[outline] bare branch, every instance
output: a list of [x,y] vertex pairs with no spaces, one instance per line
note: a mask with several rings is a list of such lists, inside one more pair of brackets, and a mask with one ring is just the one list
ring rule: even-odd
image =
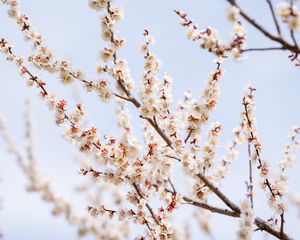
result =
[[239,214],[233,211],[226,209],[224,209],[212,206],[208,204],[196,201],[193,200],[187,197],[183,197],[183,198],[187,203],[203,209],[205,209],[214,213],[216,213],[228,216],[235,217],[239,217]]
[[284,212],[282,212],[280,216],[280,220],[281,218],[280,223],[280,231],[281,237],[283,240],[284,234],[284,221],[285,223],[284,216]]
[[167,146],[171,147],[172,149],[172,143],[168,136],[167,136],[163,130],[159,127],[157,123],[153,122],[155,121],[151,119],[152,118],[142,116],[141,114],[140,117],[141,118],[147,120],[150,124],[162,138],[167,144]]
[[281,31],[280,26],[277,19],[274,9],[273,5],[271,0],[266,0],[269,6],[272,16],[274,23],[275,24],[278,35],[281,36]]
[[258,51],[267,51],[282,50],[289,50],[283,47],[267,47],[265,48],[253,48],[243,49],[242,52]]
[[284,233],[280,233],[282,232],[276,230],[272,227],[265,221],[258,217],[255,220],[255,224],[257,225],[259,230],[268,232],[270,234],[279,239],[284,240],[292,240],[294,239],[290,237]]
[[249,141],[248,144],[248,153],[249,161],[248,159],[249,165],[249,184],[248,188],[251,205],[252,210],[254,208],[253,199],[253,181],[252,170],[251,153],[251,149],[250,149],[251,147]]
[[197,175],[204,184],[213,192],[231,209],[237,214],[240,214],[241,212],[238,206],[229,200],[229,198],[223,194],[220,190],[207,179],[205,175],[200,172]]

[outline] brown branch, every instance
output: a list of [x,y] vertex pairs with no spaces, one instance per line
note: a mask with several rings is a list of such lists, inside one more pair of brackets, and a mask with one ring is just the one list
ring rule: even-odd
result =
[[117,81],[117,83],[122,90],[126,95],[129,100],[130,98],[130,102],[132,102],[135,106],[136,108],[140,108],[141,105],[137,99],[132,96],[129,90],[125,87],[124,82],[123,80],[119,78]]
[[294,239],[290,237],[284,233],[280,233],[282,232],[276,230],[268,224],[269,223],[265,221],[258,217],[255,218],[255,223],[259,230],[268,232],[270,234],[279,239],[284,240],[292,240]]
[[171,186],[173,190],[173,194],[176,194],[177,192],[174,186],[174,185],[170,179],[169,177],[168,180],[168,181]]
[[[252,129],[252,124],[249,115],[248,108],[248,104],[245,99],[245,96],[243,99],[243,103],[244,107],[246,120],[249,128]],[[260,154],[260,150],[258,146],[255,144],[253,144],[255,150],[256,156],[257,154],[257,159],[259,163],[258,169],[262,167],[262,162]],[[271,186],[271,184],[267,178],[265,182],[270,192],[275,199],[275,194]],[[251,130],[250,130],[250,139],[248,139],[248,143],[251,144],[249,143],[258,137],[256,136],[255,136],[253,131]],[[253,90],[251,88],[250,93],[251,95]]]
[[189,198],[184,196],[183,198],[187,203],[188,204],[205,209],[214,213],[216,213],[228,216],[235,217],[240,217],[240,214],[237,213],[233,211],[226,209],[224,209],[212,206],[208,204],[196,201],[193,200]]
[[163,139],[167,144],[167,146],[168,146],[172,148],[172,143],[168,136],[167,136],[163,130],[159,127],[157,123],[153,122],[155,121],[151,119],[152,118],[142,116],[141,114],[140,117],[141,118],[147,120],[150,124]]
[[280,216],[281,219],[280,228],[281,239],[285,239],[283,238],[284,232],[284,221],[285,223],[284,216],[284,212],[282,212]]
[[[25,73],[29,75],[31,80],[34,81],[37,85],[42,91],[44,96],[48,95],[48,91],[46,89],[43,85],[38,84],[37,77],[35,76],[26,68],[26,72]],[[64,116],[67,121],[73,126],[75,125],[70,119],[70,117],[65,113],[64,112]],[[93,142],[92,144],[99,150],[101,149],[101,148],[97,142]]]
[[[150,226],[148,221],[144,218],[145,223],[149,231],[151,232],[152,230]],[[157,238],[153,237],[154,240],[157,240],[155,239]]]
[[254,208],[253,199],[253,181],[252,170],[251,153],[251,147],[249,141],[248,144],[248,153],[249,161],[248,159],[249,165],[249,185],[248,187],[250,199],[251,206],[252,210]]
[[124,97],[116,93],[113,93],[113,95],[117,97],[126,101],[132,102],[131,101],[131,99]]
[[[151,206],[147,203],[145,204],[151,215],[153,219],[157,225],[160,225],[160,223],[156,215],[155,215],[153,210]],[[144,199],[144,196],[143,196],[139,187],[134,181],[132,184],[137,193],[141,199]]]
[[181,159],[177,157],[169,155],[165,155],[165,157],[166,157],[177,160],[177,161],[181,162]]
[[300,49],[295,45],[291,44],[284,39],[280,36],[276,36],[271,33],[258,23],[241,9],[239,5],[237,4],[235,0],[227,0],[227,2],[236,7],[239,8],[240,12],[240,14],[245,20],[259,31],[268,38],[273,41],[280,43],[284,48],[296,53],[300,53]]
[[[297,46],[298,48],[298,45],[294,34],[294,30],[292,29],[291,28],[290,33],[291,37],[296,47]],[[293,16],[295,13],[294,14],[293,9],[294,1],[292,0],[290,0],[290,5],[291,15]]]
[[[112,93],[114,96],[124,100],[127,101],[134,103],[135,106],[138,107],[140,106],[138,102],[135,98],[132,97],[128,98],[130,97],[125,97],[120,95],[116,93]],[[77,79],[83,83],[88,86],[96,88],[94,87],[96,87],[93,83],[92,81],[89,81],[85,79],[81,78],[77,76],[71,72],[69,72],[70,75],[76,79]],[[129,93],[129,90],[128,92],[125,86],[124,87],[124,91],[123,89],[124,93],[126,91],[128,94],[125,95],[128,95]]]
[[[264,231],[277,238],[281,240],[294,240],[282,231],[278,231],[274,228],[271,226],[264,220],[258,217],[256,217],[254,221],[255,224],[258,228],[258,230]],[[218,208],[207,204],[198,202],[191,200],[191,202],[188,202],[190,199],[186,197],[183,197],[183,199],[193,206],[199,207],[203,209],[209,210],[209,211],[228,216],[232,217],[236,217],[238,218],[240,217],[240,213],[239,213],[225,209]]]
[[[188,197],[184,196],[183,195],[183,199],[186,203],[187,204],[195,206],[212,212],[228,216],[235,217],[240,217],[240,214],[237,213],[227,209],[224,209],[210,205],[206,203],[196,201]],[[166,191],[173,194],[177,193],[174,186],[170,180],[169,181],[170,185],[171,184],[173,190],[171,190],[167,188],[165,188],[165,192]],[[157,185],[153,185],[156,187],[157,187]]]
[[296,38],[294,34],[294,31],[292,30],[290,31],[291,37],[296,47],[298,48],[298,46]]
[[282,50],[289,50],[283,47],[266,47],[264,48],[251,48],[240,50],[243,52],[258,51],[267,51]]
[[205,175],[200,172],[197,175],[198,178],[213,192],[231,209],[237,214],[240,214],[241,212],[241,211],[237,205],[230,201],[228,197],[223,194],[218,188],[207,179]]
[[[240,210],[238,207],[239,212],[232,211],[225,209],[224,209],[209,205],[209,204],[196,201],[184,196],[183,195],[183,200],[184,200],[189,204],[209,211],[227,216],[238,218],[240,217]],[[258,228],[258,230],[264,231],[279,239],[284,240],[294,240],[282,231],[278,231],[271,226],[264,220],[258,217],[256,217],[254,222],[255,224]],[[172,190],[168,189],[164,189],[168,192],[172,192]]]
[[190,138],[192,133],[194,130],[195,129],[191,129],[188,134],[184,141],[184,143],[187,143],[188,139]]
[[274,23],[275,24],[278,35],[281,36],[281,33],[280,26],[277,19],[274,9],[273,5],[271,0],[266,0],[269,6],[272,16]]
[[[26,72],[30,77],[30,79],[36,83],[39,88],[42,88],[40,89],[44,92],[43,93],[45,96],[49,94],[48,93],[44,87],[43,85],[38,84],[37,77],[35,76],[26,68],[27,69]],[[11,54],[13,53],[11,52],[10,52]]]

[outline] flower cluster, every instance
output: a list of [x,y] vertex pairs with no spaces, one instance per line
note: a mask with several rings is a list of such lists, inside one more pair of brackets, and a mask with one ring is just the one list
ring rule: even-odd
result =
[[213,166],[213,162],[212,162],[216,155],[215,148],[217,145],[218,141],[218,137],[222,128],[220,123],[219,122],[215,122],[213,123],[212,123],[208,131],[207,135],[208,141],[202,148],[202,150],[203,154],[201,159],[202,163],[201,164],[204,172],[208,170],[209,168]]
[[[256,89],[250,85],[246,87],[246,92],[243,98],[243,106],[242,117],[243,125],[242,123],[244,137],[248,142],[248,150],[250,162],[252,164],[254,163],[258,165],[257,168],[259,170],[260,176],[262,180],[261,187],[267,191],[267,195],[270,206],[272,207],[276,206],[275,201],[275,196],[274,189],[271,184],[269,179],[271,174],[270,169],[269,162],[261,158],[261,149],[262,145],[258,137],[257,129],[256,125],[255,108],[255,102],[254,93]],[[250,186],[250,195],[252,195],[252,186]]]
[[232,6],[228,9],[227,14],[227,19],[232,22],[235,22],[239,20],[240,16],[240,9],[235,6]]
[[[1,117],[0,122],[0,134],[8,147],[10,152],[15,156],[19,167],[22,169],[29,182],[27,189],[30,192],[36,192],[40,194],[42,199],[52,206],[52,214],[55,216],[62,215],[70,224],[75,225],[78,229],[78,235],[83,236],[90,234],[94,235],[96,239],[123,239],[127,233],[125,225],[121,223],[114,226],[115,231],[112,231],[106,223],[106,219],[99,219],[95,220],[88,215],[78,215],[75,210],[70,201],[64,197],[56,193],[51,185],[50,181],[45,178],[45,175],[40,173],[37,168],[36,159],[32,155],[28,154],[33,151],[31,142],[29,142],[28,148],[30,148],[29,152],[27,150],[27,162],[21,152],[17,148],[4,124],[4,121]],[[28,113],[27,111],[25,118],[26,122],[26,137],[29,138],[32,133],[31,125]]]
[[[244,108],[241,114],[243,123],[241,127],[243,128],[243,132],[245,136],[245,138],[255,146],[255,148],[260,149],[261,145],[260,141],[257,136],[256,118],[255,115],[255,104],[254,94],[253,94],[256,90],[253,86],[249,85],[245,87],[246,91],[246,92],[243,98],[243,106]],[[252,160],[254,161],[257,160],[257,153]],[[237,135],[237,139],[241,139],[244,137]]]
[[218,56],[223,56],[226,50],[225,46],[222,42],[218,33],[215,29],[209,27],[204,30],[199,30],[197,25],[193,23],[193,21],[189,19],[186,13],[182,11],[178,10],[175,10],[175,12],[180,18],[180,24],[185,27],[188,27],[187,36],[190,39],[194,41],[199,40],[201,41],[201,45],[200,43],[201,48],[206,49],[210,52],[214,53]]
[[108,1],[109,0],[90,0],[89,2],[89,6],[93,9],[95,9],[97,11],[101,10],[105,8],[106,8]]
[[[110,89],[109,84],[106,80],[102,79],[98,80],[86,80],[85,75],[83,70],[73,67],[69,60],[64,60],[56,59],[54,53],[51,49],[47,47],[43,38],[41,34],[36,31],[33,25],[29,21],[28,16],[21,12],[18,6],[18,1],[10,0],[3,0],[2,2],[10,7],[8,14],[15,19],[26,39],[33,44],[33,52],[28,57],[29,62],[33,63],[33,65],[39,69],[43,69],[51,73],[58,73],[62,83],[66,84],[70,84],[76,79],[84,84],[87,91],[94,91],[103,101],[107,101],[111,99],[113,95]],[[93,5],[102,6],[107,5],[108,1],[104,1],[98,2],[94,1]],[[33,81],[28,81],[28,86],[32,85]],[[122,41],[118,38],[119,46]],[[119,15],[114,17],[118,19]],[[114,10],[117,12],[119,10]]]
[[245,199],[241,204],[241,213],[240,228],[237,234],[237,239],[240,240],[251,240],[253,231],[255,228],[254,222],[255,218],[255,213],[254,215],[253,208],[252,210],[249,202],[247,198],[246,200]]
[[196,212],[195,211],[195,216],[197,221],[200,226],[202,231],[207,235],[213,237],[213,232],[211,224],[211,215],[206,212],[207,211],[201,210]]
[[234,137],[233,140],[232,140],[227,143],[226,150],[226,154],[219,159],[219,166],[212,169],[212,173],[209,174],[208,178],[209,178],[211,182],[215,184],[215,186],[219,186],[222,182],[223,179],[225,178],[229,171],[232,163],[234,161],[238,158],[239,152],[237,149],[237,145],[243,144],[244,140],[244,136],[243,127],[244,123],[242,120],[239,126],[238,126],[234,128],[232,132]]
[[288,24],[289,28],[292,30],[296,30],[298,29],[300,25],[299,10],[296,5],[293,4],[293,1],[291,1],[291,4],[284,2],[280,3],[278,6],[277,10],[277,14],[281,17],[284,22]]
[[98,1],[90,1],[90,6],[92,9],[105,11],[105,14],[100,18],[101,23],[102,39],[111,44],[107,47],[106,47],[100,51],[100,59],[106,63],[105,67],[101,64],[98,65],[97,70],[99,74],[107,73],[115,79],[117,83],[117,89],[119,89],[120,95],[124,97],[127,95],[123,93],[124,87],[128,92],[134,87],[134,83],[131,76],[128,66],[127,61],[124,59],[117,57],[117,50],[125,46],[125,39],[121,37],[117,36],[117,22],[124,18],[124,13],[122,8],[118,6],[112,6],[110,1],[104,0]]
[[281,170],[281,171],[285,171],[285,169],[289,168],[293,163],[295,159],[295,152],[299,146],[299,142],[296,139],[297,135],[300,133],[300,129],[299,126],[293,126],[290,132],[289,131],[289,136],[291,140],[291,142],[290,143],[285,145],[284,148],[283,158],[279,165]]
[[286,209],[286,205],[283,200],[283,197],[286,192],[286,185],[288,177],[285,173],[285,169],[291,165],[293,161],[296,148],[297,148],[298,144],[296,140],[296,136],[299,132],[299,127],[294,127],[290,133],[291,143],[285,146],[284,155],[283,159],[279,164],[281,171],[277,176],[273,177],[270,170],[270,164],[265,160],[261,160],[261,144],[257,136],[256,121],[254,112],[255,110],[255,102],[253,93],[256,89],[250,86],[249,86],[246,94],[243,99],[244,110],[242,114],[244,120],[243,128],[245,136],[248,139],[249,147],[253,146],[252,150],[249,149],[250,158],[252,162],[256,162],[258,164],[258,168],[262,181],[261,185],[264,190],[267,191],[267,199],[270,206],[274,209],[280,214],[284,213]]
[[188,27],[187,34],[188,38],[194,41],[201,41],[200,47],[209,51],[213,53],[218,56],[222,57],[226,56],[226,52],[231,52],[233,56],[237,59],[241,57],[241,53],[245,47],[245,43],[246,37],[245,30],[240,21],[239,22],[240,13],[238,7],[233,7],[229,9],[227,18],[233,23],[232,34],[233,32],[233,38],[231,41],[224,43],[221,38],[217,31],[213,28],[209,27],[203,30],[199,30],[198,25],[194,24],[192,20],[190,20],[185,12],[179,10],[175,10],[175,12],[180,18],[180,24],[185,27]]
[[128,157],[130,158],[134,158],[138,156],[141,150],[141,146],[134,134],[133,131],[132,125],[130,121],[131,116],[129,111],[124,105],[120,104],[116,110],[116,112],[118,119],[118,125],[122,131],[121,141],[128,149]]
[[279,164],[280,170],[280,172],[273,178],[272,183],[276,197],[276,210],[280,213],[281,213],[286,210],[287,206],[284,197],[286,196],[287,190],[287,185],[289,178],[287,172],[286,174],[287,169],[291,167],[294,161],[297,148],[299,147],[299,143],[296,139],[297,135],[300,133],[300,129],[298,126],[294,126],[289,133],[289,136],[291,140],[292,141],[284,146],[283,157]]
[[[115,216],[121,221],[127,220],[137,224],[145,225],[148,227],[149,231],[147,235],[149,238],[162,239],[174,239],[174,234],[172,229],[166,224],[164,219],[166,214],[165,209],[161,207],[159,211],[159,214],[156,219],[159,223],[152,228],[153,222],[152,215],[143,210],[147,204],[145,200],[135,193],[131,193],[128,197],[131,202],[138,206],[136,210],[129,208],[131,209],[126,208],[122,208],[118,210],[112,210],[107,208],[103,205],[96,207],[88,206],[87,209],[92,216],[98,216],[107,217],[111,218]],[[172,205],[170,205],[168,209],[171,209]]]
[[144,32],[145,40],[145,44],[141,45],[141,49],[144,55],[145,60],[143,77],[141,87],[139,94],[142,103],[140,109],[142,116],[147,117],[152,117],[158,114],[160,109],[159,108],[159,103],[157,97],[157,91],[158,79],[156,75],[160,70],[160,65],[161,67],[162,61],[154,53],[150,51],[149,46],[154,43],[154,39],[145,28]]
[[207,80],[207,84],[202,92],[201,97],[200,103],[196,102],[192,102],[191,110],[192,110],[191,114],[188,117],[187,122],[188,120],[187,128],[188,136],[185,140],[185,142],[190,144],[191,148],[191,153],[196,155],[200,148],[200,137],[201,129],[202,125],[208,123],[209,119],[209,114],[212,110],[216,108],[217,100],[218,102],[219,89],[218,82],[219,78],[223,75],[223,71],[220,67],[220,63],[217,63],[217,69],[213,72],[210,73]]
[[241,55],[246,47],[246,31],[244,27],[238,19],[237,18],[234,22],[233,20],[233,25],[232,30],[233,38],[229,44],[228,50],[229,48],[231,52],[235,59],[239,59],[241,56]]
[[40,95],[49,107],[51,110],[55,112],[55,121],[57,125],[59,125],[62,130],[63,134],[65,138],[73,143],[78,147],[80,151],[85,152],[89,152],[94,154],[96,158],[100,158],[97,156],[97,152],[100,148],[100,142],[95,127],[84,129],[81,126],[82,121],[85,113],[83,104],[78,103],[73,111],[67,111],[67,101],[64,99],[59,100],[55,93],[48,92],[45,87],[46,83],[37,76],[31,73],[28,69],[23,63],[23,61],[19,61],[20,57],[19,57],[12,53],[12,46],[5,39],[1,39],[0,50],[7,55],[7,59],[14,62],[20,66],[21,75],[25,77],[30,77],[27,81],[27,85],[31,86],[35,85],[36,87],[40,89]]

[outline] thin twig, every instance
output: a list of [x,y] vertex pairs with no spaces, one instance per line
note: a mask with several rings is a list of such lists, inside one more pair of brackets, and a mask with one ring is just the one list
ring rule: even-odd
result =
[[168,181],[171,186],[173,190],[173,194],[176,194],[177,192],[171,180],[170,179],[169,177],[168,180]]
[[284,212],[282,212],[280,216],[281,221],[280,224],[280,229],[281,239],[285,239],[283,238],[284,232],[284,221],[285,223],[284,216]]
[[296,45],[298,49],[298,46],[296,38],[294,34],[294,31],[292,30],[290,31],[291,37],[295,45],[295,47]]
[[113,93],[113,95],[117,97],[126,101],[132,102],[130,101],[132,100],[126,97],[124,97],[116,93]]
[[174,156],[168,155],[166,155],[164,156],[172,159],[174,159],[180,162],[182,160],[179,158]]
[[227,209],[223,209],[218,207],[215,207],[205,203],[196,201],[184,196],[183,199],[184,200],[189,204],[194,206],[199,207],[203,209],[205,209],[214,213],[216,213],[232,217],[239,217],[241,216],[237,213],[233,211]]
[[272,16],[273,20],[275,24],[278,35],[281,36],[281,31],[280,26],[277,19],[274,9],[273,5],[271,0],[266,0],[269,6]]
[[141,114],[140,117],[141,118],[147,120],[150,124],[163,139],[167,144],[167,146],[171,147],[172,149],[172,143],[168,136],[167,136],[163,130],[159,127],[157,123],[154,122],[151,118],[142,116]]
[[[290,33],[291,37],[296,47],[297,46],[298,48],[298,45],[294,34],[294,30],[292,29],[291,28]],[[291,15],[293,16],[294,15],[293,8],[294,1],[292,0],[290,0],[290,7]]]
[[282,50],[289,50],[283,47],[266,47],[264,48],[251,48],[240,50],[243,52],[258,51],[267,51]]
[[248,187],[250,200],[251,204],[251,208],[253,209],[254,208],[253,199],[253,183],[252,170],[251,153],[251,147],[249,141],[248,143],[248,153],[249,161],[248,159],[249,165],[249,185]]
[[[145,204],[151,215],[153,219],[157,225],[160,225],[160,223],[156,215],[155,215],[153,210],[151,206],[147,203]],[[144,199],[144,196],[143,196],[139,187],[134,181],[132,184],[137,193],[141,199]]]
[[192,133],[194,130],[195,129],[191,129],[188,134],[184,141],[184,143],[187,143],[188,139],[190,138]]

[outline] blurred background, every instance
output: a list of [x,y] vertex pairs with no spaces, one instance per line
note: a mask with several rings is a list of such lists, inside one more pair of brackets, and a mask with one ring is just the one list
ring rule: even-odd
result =
[[[187,40],[184,28],[179,25],[179,20],[172,10],[179,9],[184,11],[202,28],[211,26],[217,29],[224,40],[231,38],[231,25],[226,19],[226,12],[228,5],[225,0],[197,1],[166,0],[162,1],[129,0],[117,2],[125,9],[125,19],[119,24],[119,33],[127,40],[126,47],[118,54],[128,60],[133,78],[139,86],[143,70],[143,57],[139,49],[144,40],[142,33],[146,27],[155,38],[156,42],[152,49],[164,62],[162,71],[167,73],[174,79],[173,90],[174,102],[183,99],[183,91],[190,90],[194,96],[198,96],[208,73],[215,69],[214,56],[199,48],[198,43]],[[242,60],[237,61],[231,58],[225,61],[223,68],[226,72],[220,81],[221,94],[217,109],[213,112],[211,120],[221,122],[223,126],[218,152],[220,156],[225,153],[226,143],[232,139],[232,130],[240,121],[241,103],[245,85],[250,83],[256,87],[257,113],[259,135],[263,145],[261,157],[270,161],[275,172],[278,168],[277,163],[281,160],[283,147],[289,140],[287,134],[292,125],[300,124],[299,112],[300,90],[299,70],[288,59],[289,52],[248,52]],[[36,94],[37,89],[25,87],[25,83],[14,64],[7,62],[4,56],[0,54],[0,112],[5,116],[7,125],[18,146],[23,149],[26,145],[24,134],[24,103],[27,98],[32,102],[32,115],[35,133],[35,147],[39,168],[52,182],[57,192],[67,197],[77,206],[78,212],[85,212],[87,203],[84,197],[78,197],[73,187],[81,184],[83,177],[78,175],[79,166],[75,159],[80,155],[75,148],[62,138],[59,130],[55,125],[53,115]],[[99,13],[89,9],[87,1],[57,0],[22,0],[20,9],[28,15],[32,23],[44,37],[49,47],[55,51],[57,58],[69,59],[75,67],[82,67],[86,72],[89,79],[97,78],[95,67],[99,59],[99,50],[105,46],[101,39]],[[27,180],[17,165],[15,159],[7,153],[5,145],[0,141],[0,197],[2,201],[0,215],[0,228],[6,240],[61,239],[77,239],[76,228],[66,223],[63,217],[52,217],[51,207],[40,199],[39,194],[26,192]],[[55,89],[59,96],[75,102],[73,91],[77,89],[77,97],[85,103],[89,120],[97,126],[100,134],[117,133],[114,114],[115,108],[114,104],[102,104],[94,94],[88,94],[77,85],[73,89],[61,84],[58,77],[41,71],[40,75],[46,81],[49,89]],[[230,172],[222,187],[225,193],[238,204],[245,196],[248,167],[247,152],[245,147],[241,147],[240,157],[233,164]],[[14,20],[6,15],[7,7],[0,4],[0,38],[5,37],[15,46],[15,53],[26,56],[30,53],[30,45],[25,41]],[[241,5],[248,13],[273,32],[275,31],[270,13],[265,1],[250,1],[240,0]],[[237,220],[213,215],[212,226],[214,230],[214,239],[234,239],[236,230],[239,224]],[[245,22],[248,38],[247,47],[268,47],[276,45],[265,38]],[[286,216],[286,230],[296,239],[300,237],[299,220],[299,211],[291,206]],[[255,203],[257,213],[266,219],[270,217],[272,211],[268,208],[264,198],[265,194],[257,189]],[[294,193],[300,193],[299,177],[300,163],[296,160],[294,167],[289,170],[290,176],[289,190]],[[138,136],[141,136],[140,122],[136,110],[132,109],[132,119]],[[193,239],[210,239],[195,228]],[[273,239],[262,234],[255,234],[254,239]],[[181,218],[189,218],[188,214],[181,214]],[[184,206],[184,211],[189,211],[190,206]]]

